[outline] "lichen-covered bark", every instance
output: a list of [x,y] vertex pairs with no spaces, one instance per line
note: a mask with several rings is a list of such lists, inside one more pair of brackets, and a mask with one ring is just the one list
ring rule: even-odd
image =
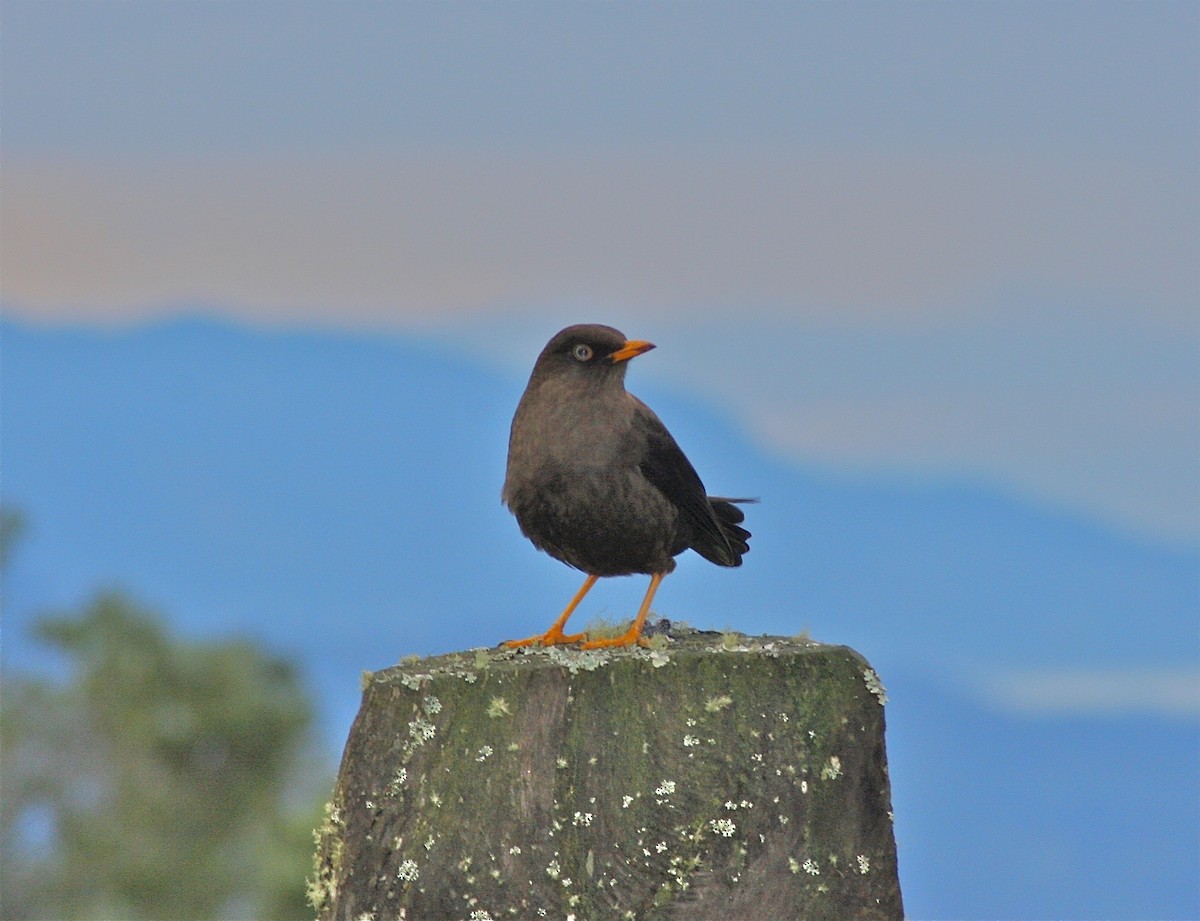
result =
[[850,649],[791,640],[689,632],[660,649],[585,653],[562,648],[515,652],[475,651],[419,661],[371,675],[345,753],[328,820],[321,830],[311,894],[321,919],[602,919],[889,919],[902,917],[884,745],[883,689],[865,661]]

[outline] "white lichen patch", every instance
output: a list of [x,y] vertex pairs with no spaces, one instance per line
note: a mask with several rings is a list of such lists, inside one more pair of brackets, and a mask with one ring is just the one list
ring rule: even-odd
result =
[[608,654],[601,650],[568,651],[564,646],[555,646],[547,647],[546,654],[551,662],[567,669],[570,674],[574,675],[581,671],[592,671],[604,665],[608,660]]
[[419,878],[419,868],[415,861],[407,859],[400,864],[397,873],[397,877],[408,884]]
[[870,872],[870,860],[868,856],[860,854],[856,858],[859,873],[864,875]]
[[690,885],[689,876],[701,865],[701,857],[697,855],[690,858],[678,856],[671,858],[667,873],[674,878],[674,886],[679,892],[686,891]]
[[842,768],[840,758],[835,755],[830,757],[827,765],[823,767],[820,775],[822,779],[829,780],[836,779],[842,776]]
[[676,789],[676,782],[672,780],[666,780],[664,779],[654,791],[657,797],[667,797],[675,793]]
[[431,679],[432,675],[425,673],[404,673],[399,680],[402,685],[412,690],[419,690],[424,682]]
[[386,791],[389,796],[398,796],[407,779],[407,769],[404,767],[400,767],[393,776],[387,787]]
[[713,832],[724,837],[732,837],[736,832],[736,826],[734,822],[727,818],[710,820],[709,825]]
[[485,744],[479,748],[475,760],[478,762],[483,762],[493,754],[493,748],[489,745]]
[[628,808],[630,804],[634,801],[634,797],[629,795],[624,795],[622,798],[622,808]]
[[879,701],[880,705],[885,705],[888,700],[886,690],[877,673],[872,668],[868,667],[863,669],[863,677],[867,690],[875,696]]
[[504,697],[494,696],[491,699],[486,712],[488,717],[494,719],[512,715],[512,711],[508,703]]
[[408,723],[408,727],[410,738],[413,744],[418,746],[434,738],[436,734],[436,727],[431,723],[423,718],[419,718]]
[[344,845],[343,837],[344,825],[341,809],[332,802],[325,802],[324,807],[325,819],[321,825],[313,831],[313,839],[316,846],[313,858],[314,874],[306,879],[306,897],[309,904],[319,912],[336,900],[338,892],[337,870],[341,862]]
[[683,745],[686,747],[694,747],[700,745],[700,740],[696,737],[686,733],[683,739]]
[[810,875],[815,876],[820,875],[820,869],[817,863],[810,858],[806,858],[802,865],[803,870]]
[[591,813],[583,813],[576,810],[571,823],[576,826],[589,826],[593,823],[594,815]]

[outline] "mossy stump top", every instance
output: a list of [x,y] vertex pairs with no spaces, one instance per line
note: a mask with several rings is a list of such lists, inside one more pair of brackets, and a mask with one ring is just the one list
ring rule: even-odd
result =
[[865,660],[851,649],[793,639],[677,631],[652,640],[658,648],[589,652],[558,648],[515,651],[478,650],[419,660],[366,676],[363,702],[348,741],[327,820],[321,829],[310,895],[321,919],[448,919],[740,919],[892,919],[902,917],[884,740],[883,688]]

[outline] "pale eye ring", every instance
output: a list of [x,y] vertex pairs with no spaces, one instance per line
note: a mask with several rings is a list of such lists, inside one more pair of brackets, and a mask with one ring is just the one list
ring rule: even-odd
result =
[[571,353],[574,358],[581,362],[589,361],[593,355],[593,351],[591,347],[584,343],[578,343],[573,348]]

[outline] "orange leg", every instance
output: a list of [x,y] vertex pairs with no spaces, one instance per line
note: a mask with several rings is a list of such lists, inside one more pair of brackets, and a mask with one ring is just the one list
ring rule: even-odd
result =
[[564,611],[552,626],[543,634],[520,640],[505,641],[502,645],[509,648],[540,645],[547,646],[577,642],[585,637],[583,633],[570,635],[564,634],[562,629],[575,609],[597,580],[598,576],[589,574],[583,585],[572,599]]
[[641,632],[649,611],[652,600],[665,575],[664,573],[654,573],[651,577],[649,587],[636,617],[627,632],[620,637],[591,640],[582,644],[580,648],[589,649],[629,646],[635,644],[648,645],[646,641],[641,638]]

